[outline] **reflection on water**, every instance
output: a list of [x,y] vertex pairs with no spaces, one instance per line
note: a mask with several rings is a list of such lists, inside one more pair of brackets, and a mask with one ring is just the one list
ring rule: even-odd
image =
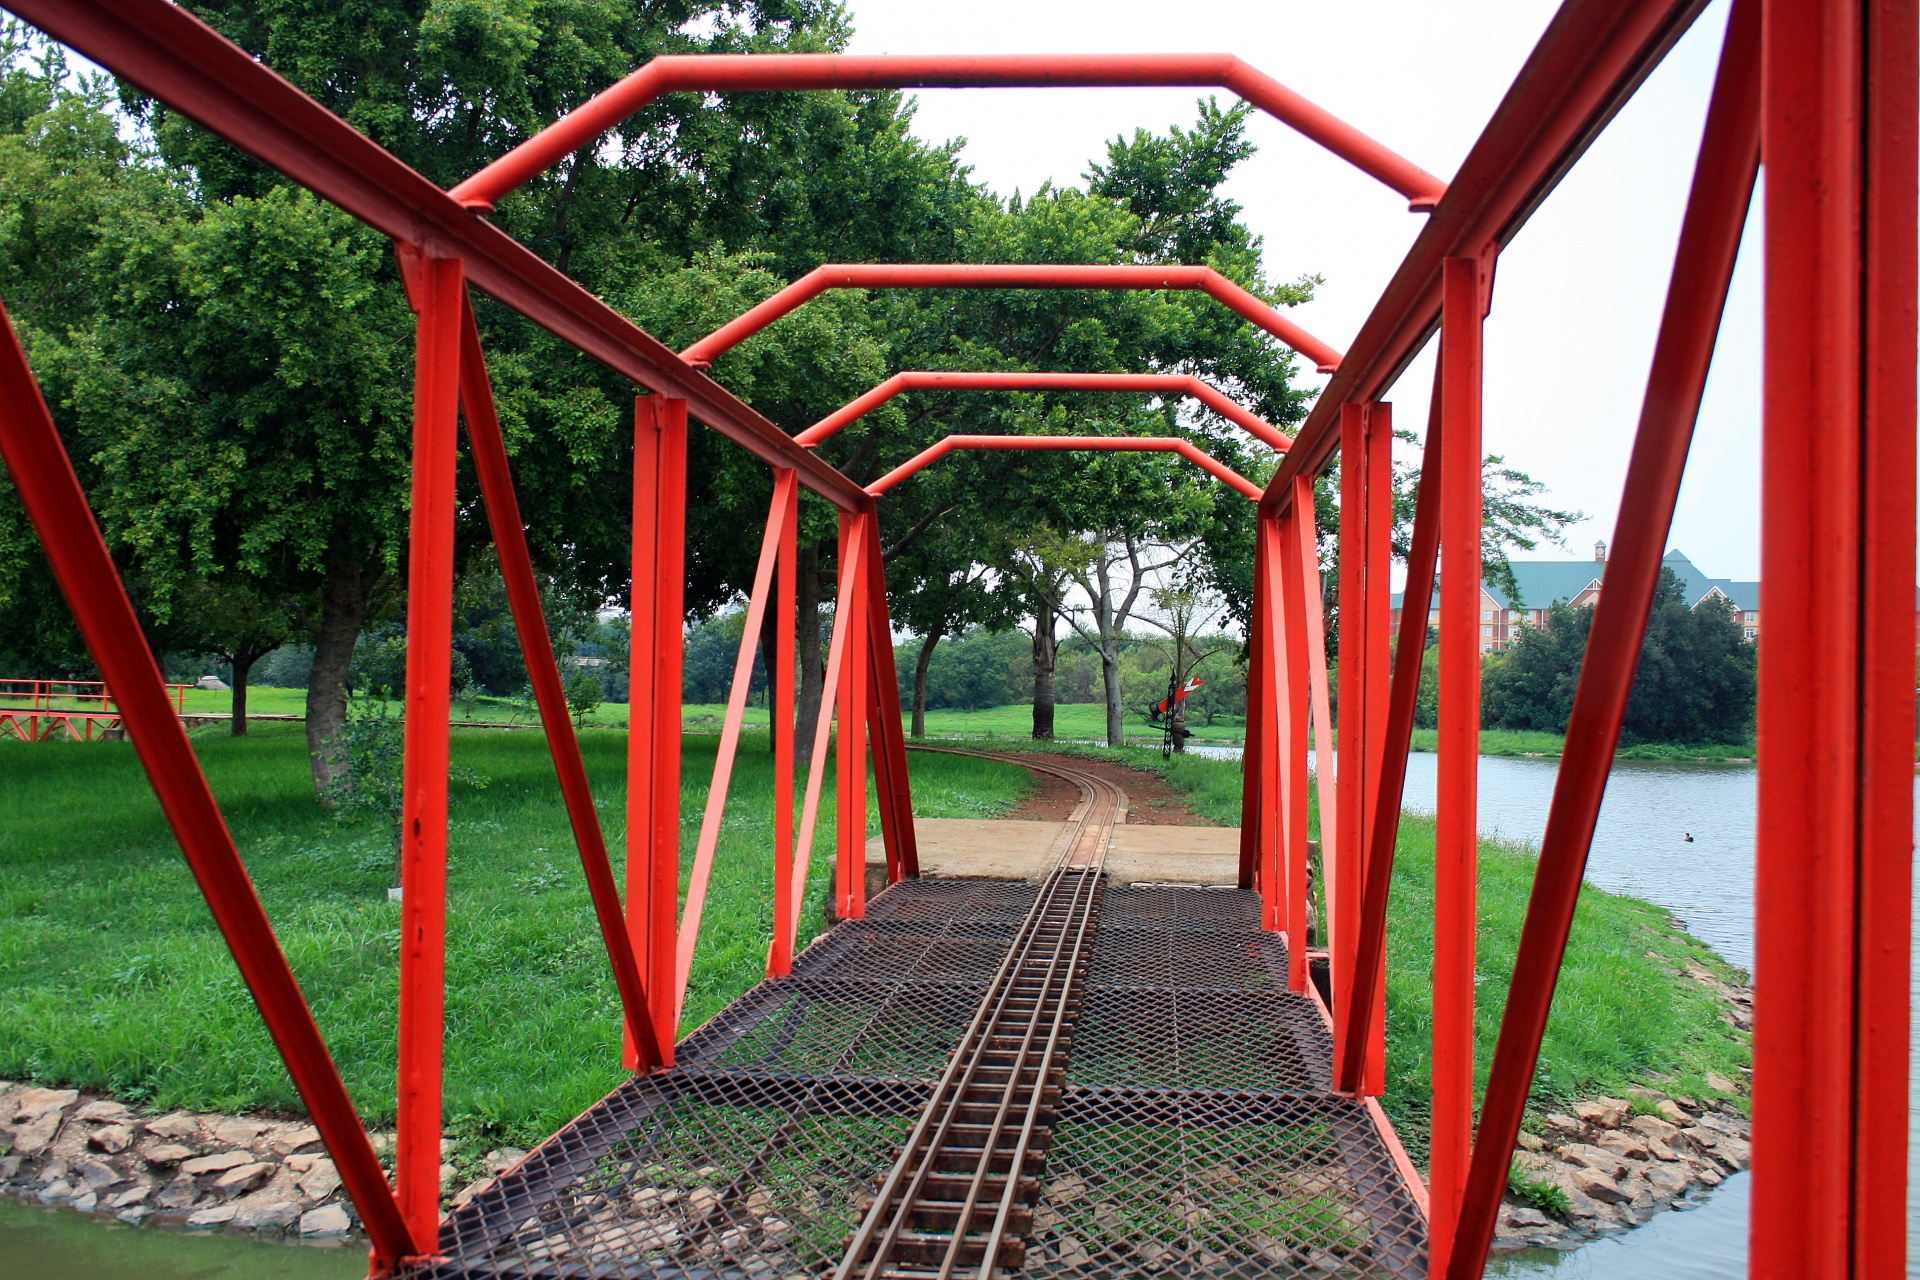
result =
[[168,1231],[109,1226],[67,1209],[48,1209],[0,1199],[0,1275],[36,1280],[110,1280],[137,1275],[142,1280],[363,1280],[368,1270],[364,1247],[319,1248],[294,1244],[265,1244],[241,1238],[189,1235]]
[[1551,1275],[1556,1280],[1615,1280],[1626,1276],[1636,1280],[1706,1280],[1719,1277],[1743,1277],[1750,1175],[1742,1174],[1730,1178],[1703,1203],[1689,1211],[1661,1213],[1643,1226],[1563,1254],[1539,1249],[1491,1261],[1485,1275],[1502,1277]]

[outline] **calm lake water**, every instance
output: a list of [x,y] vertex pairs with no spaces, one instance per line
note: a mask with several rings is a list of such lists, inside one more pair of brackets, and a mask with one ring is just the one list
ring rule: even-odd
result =
[[[1752,966],[1755,773],[1751,767],[1628,761],[1612,772],[1588,869],[1588,879],[1600,887],[1641,897],[1671,909],[1695,935],[1742,968]],[[228,1276],[296,1280],[348,1280],[365,1274],[364,1255],[357,1249],[320,1250],[155,1232],[111,1231],[71,1214],[0,1202],[0,1275],[72,1280],[139,1273],[144,1280],[223,1280]],[[1539,1252],[1498,1260],[1487,1274],[1508,1277],[1551,1275],[1556,1280],[1744,1280],[1749,1178],[1732,1177],[1698,1208],[1660,1215],[1643,1228],[1563,1254]],[[1482,757],[1479,771],[1481,831],[1526,844],[1537,844],[1544,830],[1556,765],[1553,761]],[[1419,752],[1411,758],[1406,791],[1407,807],[1430,812],[1434,805],[1436,756]],[[1920,1277],[1920,1184],[1909,1190],[1909,1277]],[[1238,757],[1238,748],[1195,749],[1197,754]]]

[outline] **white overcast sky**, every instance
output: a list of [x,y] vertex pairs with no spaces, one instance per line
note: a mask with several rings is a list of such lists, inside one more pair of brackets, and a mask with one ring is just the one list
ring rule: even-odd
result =
[[[1609,539],[1726,16],[1727,0],[1717,0],[1502,256],[1487,334],[1485,446],[1548,485],[1551,503],[1588,514],[1566,537],[1573,554],[1588,556],[1595,539]],[[971,0],[957,5],[911,0],[851,0],[855,53],[1228,51],[1237,54],[1442,178],[1451,177],[1557,6],[1554,0],[1349,0],[1334,4],[1296,0]],[[1260,149],[1227,188],[1264,242],[1270,277],[1325,276],[1318,299],[1293,313],[1314,334],[1345,349],[1421,226],[1400,197],[1263,115],[1250,130]],[[976,177],[1001,193],[1075,183],[1114,135],[1192,122],[1196,90],[921,90],[916,132],[932,141],[962,136]],[[1680,548],[1709,576],[1758,578],[1759,302],[1757,208],[1743,250],[1669,546]],[[1397,423],[1422,431],[1432,377],[1430,351],[1393,390]],[[1545,546],[1534,558],[1566,554]]]

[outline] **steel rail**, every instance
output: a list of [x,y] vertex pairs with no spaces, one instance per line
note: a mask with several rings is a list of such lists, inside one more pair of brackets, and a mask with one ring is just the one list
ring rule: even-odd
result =
[[1566,0],[1549,24],[1350,346],[1269,484],[1262,510],[1279,510],[1293,501],[1289,483],[1296,475],[1315,475],[1337,449],[1340,405],[1381,399],[1437,329],[1440,315],[1442,263],[1451,256],[1488,258],[1511,240],[1706,6],[1706,0]]
[[[1063,879],[1055,874],[1043,885],[967,1029],[913,1131],[903,1145],[902,1154],[878,1192],[836,1275],[836,1280],[847,1280],[863,1252],[873,1246],[875,1263],[864,1274],[872,1276],[895,1243],[907,1217],[906,1209],[921,1192],[932,1166],[932,1154],[946,1141],[957,1115],[959,1097],[969,1089],[982,1061],[977,1049],[983,1039],[988,1040],[1016,989],[1014,980],[1038,941],[1040,924],[1062,887]],[[884,1238],[874,1247],[872,1238],[895,1195],[901,1194],[900,1181],[924,1147],[925,1154],[901,1198],[902,1209],[888,1226]],[[942,1117],[930,1141],[925,1131],[936,1115]],[[1019,1170],[1009,1169],[1009,1178],[1017,1182]],[[955,1091],[955,1073],[962,1073]]]
[[[989,1277],[997,1266],[1023,1182],[1023,1171],[1046,1105],[1049,1082],[1066,1036],[1077,983],[1082,979],[1100,867],[1113,825],[1123,815],[1124,791],[1105,779],[1049,762],[963,751],[950,752],[1015,763],[1076,782],[1085,797],[1067,844],[1037,897],[925,1109],[844,1255],[835,1280],[871,1280],[904,1274],[928,1274],[948,1280],[966,1249],[981,1249],[980,1276]],[[965,1197],[954,1211],[923,1199],[930,1178],[942,1175],[940,1155],[983,1070],[1006,1075],[1006,1084],[980,1142]],[[905,1234],[918,1217],[951,1214],[951,1230],[937,1271],[903,1272],[891,1264]],[[1017,1105],[1020,1109],[1017,1136],[989,1228],[983,1238],[969,1238],[969,1228],[981,1209]],[[992,1048],[995,1041],[1010,1038],[1002,1024],[1014,1004],[1029,1005],[1019,1047],[1006,1063],[987,1061],[1010,1051]],[[1051,941],[1042,975],[1021,977],[1039,964],[1034,952]],[[1044,1046],[1036,1063],[1033,1055],[1044,1028]],[[1062,911],[1062,891],[1071,878],[1072,888]]]

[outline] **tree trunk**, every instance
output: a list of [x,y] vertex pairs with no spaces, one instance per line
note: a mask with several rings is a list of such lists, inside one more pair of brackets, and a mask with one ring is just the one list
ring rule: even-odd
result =
[[306,729],[314,786],[319,797],[330,804],[333,791],[351,772],[345,746],[347,679],[355,644],[368,610],[373,574],[334,557],[330,561],[323,587],[320,621],[314,638],[315,649],[306,702]]
[[805,766],[811,763],[812,746],[824,691],[825,663],[821,632],[819,564],[820,557],[817,545],[802,542],[797,555],[797,605],[796,647],[800,674],[795,750],[796,765]]
[[1116,633],[1103,638],[1100,646],[1105,697],[1108,747],[1117,748],[1124,746],[1123,706],[1119,658],[1120,638]]
[[1032,713],[1032,736],[1034,740],[1053,741],[1055,734],[1055,672],[1057,663],[1056,614],[1048,601],[1036,597],[1034,601],[1035,621],[1032,662],[1034,685]]
[[931,659],[935,648],[945,633],[945,626],[937,626],[925,638],[917,659],[912,699],[911,736],[917,739],[925,738],[925,714],[927,682]]
[[232,736],[245,736],[247,732],[247,695],[250,670],[262,654],[249,650],[243,650],[229,656],[232,681],[232,700],[230,724]]

